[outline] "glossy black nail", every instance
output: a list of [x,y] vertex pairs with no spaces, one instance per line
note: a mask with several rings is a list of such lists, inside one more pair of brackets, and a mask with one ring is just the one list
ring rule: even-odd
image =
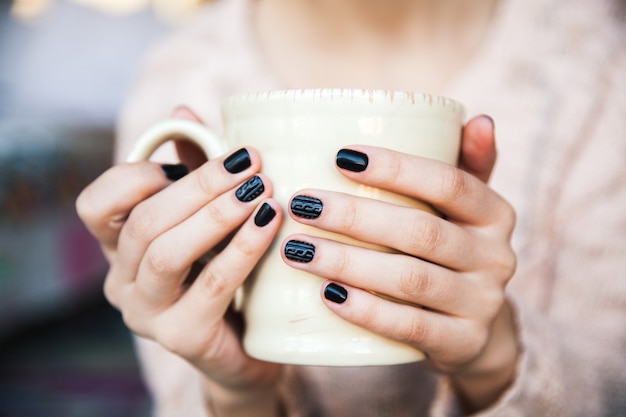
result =
[[368,156],[366,154],[356,151],[348,149],[342,149],[337,153],[336,162],[337,166],[344,169],[355,172],[360,172],[364,171],[367,167],[369,162]]
[[254,221],[255,225],[259,227],[263,227],[270,223],[272,219],[276,216],[276,212],[269,203],[263,203],[263,204],[255,216]]
[[323,209],[323,205],[322,201],[316,198],[307,196],[300,195],[293,198],[290,205],[291,212],[295,215],[299,217],[310,219],[318,218],[321,214]]
[[188,174],[189,170],[187,166],[183,164],[165,164],[160,166],[162,170],[167,179],[171,181],[176,181],[182,178]]
[[315,246],[309,243],[296,240],[291,240],[286,243],[284,251],[285,256],[290,260],[303,263],[308,263],[312,261],[314,257],[315,253]]
[[345,288],[333,283],[329,283],[324,290],[324,297],[329,300],[335,303],[340,304],[344,303],[347,300],[348,294],[347,290]]
[[238,200],[242,202],[249,202],[255,199],[264,192],[265,188],[263,183],[260,177],[254,176],[247,181],[241,186],[237,189],[235,194]]
[[249,152],[244,148],[237,151],[228,157],[224,162],[224,167],[229,173],[235,174],[243,171],[251,166],[251,162]]

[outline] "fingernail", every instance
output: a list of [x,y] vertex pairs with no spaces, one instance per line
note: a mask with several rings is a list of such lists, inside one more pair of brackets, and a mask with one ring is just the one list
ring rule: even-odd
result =
[[276,212],[269,203],[263,203],[263,204],[255,216],[254,222],[257,227],[263,227],[270,223],[275,216]]
[[310,219],[318,218],[321,214],[323,207],[322,201],[316,198],[307,196],[300,195],[293,198],[291,202],[290,208],[293,214],[299,217]]
[[251,166],[251,162],[249,152],[244,148],[237,151],[228,157],[224,162],[224,166],[227,171],[233,174],[235,174],[243,171]]
[[189,107],[188,106],[183,104],[180,104],[176,106],[172,112],[172,114],[175,114],[180,111],[191,111]]
[[171,181],[176,181],[182,178],[188,174],[189,170],[186,165],[182,164],[165,164],[160,166],[162,170],[167,179]]
[[348,294],[347,290],[345,288],[333,283],[329,283],[324,290],[324,297],[329,300],[335,303],[340,304],[344,303],[347,300]]
[[244,202],[249,202],[255,199],[264,192],[265,188],[263,182],[259,176],[254,176],[247,181],[241,186],[236,190],[236,196],[239,201]]
[[355,172],[362,172],[367,168],[369,160],[367,155],[363,153],[348,149],[342,149],[337,153],[336,162],[337,166],[344,169]]
[[495,127],[495,123],[493,118],[490,116],[486,114],[481,114],[483,115],[479,116],[485,119],[490,123],[492,127]]
[[312,261],[314,257],[315,253],[315,246],[309,243],[295,240],[289,240],[285,246],[284,253],[286,257],[290,260],[303,263],[308,263]]

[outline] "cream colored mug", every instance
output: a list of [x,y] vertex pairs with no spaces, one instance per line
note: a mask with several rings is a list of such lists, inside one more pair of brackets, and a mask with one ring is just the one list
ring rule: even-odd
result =
[[[428,210],[428,206],[409,198],[359,184],[344,177],[334,168],[337,150],[352,144],[380,146],[453,164],[457,164],[464,113],[462,105],[448,98],[413,93],[370,90],[321,89],[317,90],[292,90],[245,94],[226,99],[222,104],[223,136],[218,137],[205,127],[191,121],[172,119],[157,124],[140,137],[128,159],[132,161],[147,159],[163,143],[173,138],[185,137],[200,146],[211,160],[231,149],[251,146],[259,150],[263,163],[262,171],[273,181],[275,198],[287,214],[289,199],[302,188],[317,188],[342,192]],[[417,361],[425,357],[421,352],[407,345],[381,337],[342,319],[325,307],[319,295],[325,279],[289,267],[281,260],[280,247],[285,238],[294,233],[306,233],[371,247],[363,243],[299,224],[285,215],[285,220],[273,244],[244,285],[241,306],[245,320],[244,348],[251,357],[266,361],[305,365],[348,366],[387,365]],[[387,248],[373,247],[378,250],[391,251]]]

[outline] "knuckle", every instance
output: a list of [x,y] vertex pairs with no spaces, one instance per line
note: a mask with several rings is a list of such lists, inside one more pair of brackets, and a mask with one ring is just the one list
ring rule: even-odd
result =
[[114,307],[118,309],[121,307],[118,303],[118,287],[114,284],[113,280],[107,277],[103,285],[103,292],[106,300]]
[[432,288],[432,280],[426,268],[419,268],[415,265],[411,263],[411,264],[403,266],[400,272],[398,284],[400,292],[407,296],[411,297],[429,292]]
[[514,230],[515,226],[517,222],[517,214],[514,208],[510,204],[505,201],[502,208],[500,216],[501,218],[501,222],[506,233],[509,238]]
[[358,321],[361,326],[367,328],[371,328],[373,329],[378,327],[378,319],[380,316],[379,308],[375,303],[367,308],[363,309],[358,316],[359,317]]
[[221,230],[227,228],[233,220],[233,216],[228,214],[224,209],[217,204],[206,204],[206,210],[211,221],[212,225]]
[[176,258],[171,251],[161,249],[156,245],[152,245],[146,252],[144,258],[145,265],[150,275],[155,276],[166,276],[176,272],[180,269],[179,268],[176,262]]
[[130,312],[129,309],[123,309],[122,312],[122,319],[124,323],[130,330],[135,331],[138,322],[137,315]]
[[82,220],[89,230],[93,231],[98,229],[98,227],[106,222],[106,209],[102,204],[93,191],[88,187],[82,191],[76,199],[75,206],[78,217]]
[[345,204],[343,211],[343,218],[341,226],[344,232],[345,233],[350,235],[354,234],[354,232],[359,230],[361,226],[362,220],[361,216],[359,214],[359,208],[357,203],[353,200],[348,200]]
[[411,317],[407,318],[403,324],[398,328],[398,333],[394,339],[410,344],[422,344],[430,338],[431,331],[424,321],[419,319],[418,315],[412,315]]
[[[215,194],[215,190],[213,182],[211,180],[211,176],[202,168],[198,170],[196,176],[195,174],[196,184],[197,188],[206,196],[212,196]],[[204,165],[208,167],[210,165]]]
[[383,173],[383,178],[381,178],[383,183],[393,184],[399,182],[403,172],[410,172],[405,169],[402,158],[394,158],[389,164],[385,166],[383,170],[380,171]]
[[260,245],[253,239],[246,238],[236,235],[234,239],[230,242],[243,259],[246,259],[246,263],[250,259],[254,259],[260,256],[264,247]]
[[155,217],[153,212],[147,204],[141,203],[134,208],[124,226],[124,231],[133,241],[143,241],[150,240],[151,235],[150,231],[154,229],[154,221]]
[[464,347],[465,355],[469,358],[474,358],[480,355],[484,350],[489,338],[489,333],[488,329],[484,326],[476,324],[469,326],[469,335],[466,339],[465,348]]
[[234,292],[234,285],[229,275],[220,270],[214,263],[208,267],[199,281],[203,285],[204,293],[210,298]]
[[146,319],[143,314],[139,313],[136,309],[128,308],[122,309],[122,319],[125,325],[134,333],[140,336],[144,336],[144,337],[148,335]]
[[409,244],[412,250],[419,252],[429,253],[435,250],[439,247],[444,244],[443,235],[440,222],[434,218],[430,218],[426,219],[418,216],[415,220],[413,225],[410,229]]
[[332,274],[335,277],[342,277],[350,275],[350,271],[352,270],[352,258],[344,248],[338,248],[336,257],[337,261],[333,268],[334,270]]
[[110,193],[114,190],[119,193],[119,187],[114,186],[122,179],[132,178],[132,173],[127,172],[127,166],[123,165],[118,165],[111,168],[102,174],[81,191],[77,197],[75,203],[76,211],[80,219],[87,224],[93,223],[97,225],[102,224],[106,222],[106,217],[114,205],[115,197],[120,195]]
[[517,257],[513,249],[508,244],[506,249],[494,252],[494,256],[490,263],[491,263],[495,277],[498,281],[505,285],[506,285],[513,276],[517,268]]
[[97,211],[92,199],[92,195],[89,188],[84,189],[78,196],[75,203],[77,213],[79,217],[84,221],[88,221],[92,220],[97,217]]
[[505,276],[507,283],[511,279],[515,272],[517,268],[517,257],[513,249],[509,247],[507,251],[506,250],[501,258],[502,266],[505,272],[504,276]]
[[486,321],[490,322],[497,316],[501,309],[504,303],[505,298],[504,293],[500,290],[494,290],[496,289],[490,291],[484,290],[481,293],[480,311],[482,315]]
[[441,188],[442,186],[441,194],[444,200],[456,201],[468,193],[470,185],[470,180],[468,175],[461,170],[451,166],[446,166],[443,170],[441,177]]

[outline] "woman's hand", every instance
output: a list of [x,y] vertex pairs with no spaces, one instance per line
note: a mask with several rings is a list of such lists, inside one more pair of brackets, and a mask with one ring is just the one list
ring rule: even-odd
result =
[[[256,415],[264,415],[263,403],[267,403],[268,415],[275,414],[276,400],[273,388],[280,374],[280,366],[251,359],[243,352],[237,328],[226,317],[233,296],[268,247],[278,229],[282,215],[277,203],[271,199],[272,189],[270,181],[260,173],[260,157],[253,149],[247,148],[205,163],[187,175],[185,166],[162,166],[149,162],[119,165],[110,169],[85,189],[77,200],[77,211],[91,232],[99,241],[110,264],[105,284],[105,296],[120,311],[128,327],[138,335],[154,340],[170,351],[185,358],[207,376],[206,381],[215,408],[224,410],[222,415],[234,415],[251,404]],[[219,252],[204,266],[195,262],[208,252],[217,248]],[[190,118],[188,110],[182,109],[175,116]],[[182,146],[180,154],[184,158],[189,149]],[[194,166],[198,161],[188,161]]]
[[[438,162],[379,148],[355,146],[338,154],[339,172],[355,181],[430,203],[443,217],[420,210],[338,193],[316,190],[303,190],[299,194],[319,199],[323,207],[319,218],[309,219],[290,214],[298,222],[395,249],[400,253],[385,253],[307,235],[293,236],[289,238],[312,243],[315,248],[315,256],[310,263],[295,262],[284,258],[291,266],[330,279],[323,287],[323,297],[327,306],[342,318],[387,337],[409,344],[426,353],[431,363],[441,372],[451,375],[469,409],[483,408],[493,402],[513,380],[518,352],[514,327],[504,290],[516,267],[516,258],[509,241],[515,224],[515,214],[511,206],[485,184],[495,161],[493,123],[488,117],[479,117],[469,122],[464,129],[460,169]],[[385,299],[372,293],[385,294]],[[389,301],[389,296],[400,302]]]

